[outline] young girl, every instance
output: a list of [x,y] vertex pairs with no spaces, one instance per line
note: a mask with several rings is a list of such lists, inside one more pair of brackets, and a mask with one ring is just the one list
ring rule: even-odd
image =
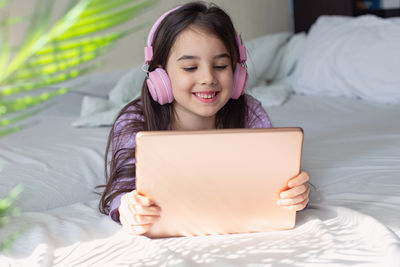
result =
[[[148,75],[142,87],[141,97],[126,105],[119,114],[111,130],[106,151],[106,175],[107,183],[100,202],[100,210],[122,225],[132,234],[145,234],[162,214],[161,209],[147,197],[139,194],[135,191],[135,136],[138,131],[161,130],[200,130],[230,128],[271,128],[270,121],[260,102],[245,93],[247,74],[244,64],[246,59],[246,51],[238,36],[228,15],[215,5],[209,6],[196,2],[187,4],[169,11],[159,18],[150,31],[147,47],[145,49],[145,62],[148,66]],[[302,171],[298,176],[292,178],[288,183],[286,190],[281,193],[278,204],[286,208],[298,211],[304,209],[309,200],[308,174]],[[107,173],[108,154],[111,146],[110,174]]]

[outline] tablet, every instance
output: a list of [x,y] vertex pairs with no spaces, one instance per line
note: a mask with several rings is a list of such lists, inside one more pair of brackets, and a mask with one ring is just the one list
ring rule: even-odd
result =
[[288,180],[299,174],[300,168],[303,138],[303,130],[297,126],[290,128],[242,129],[232,129],[197,131],[149,131],[139,132],[136,136],[136,187],[138,192],[151,198],[162,209],[160,221],[155,222],[146,237],[169,237],[257,232],[290,229],[295,226],[296,211],[285,209],[277,205],[280,192],[286,189]]

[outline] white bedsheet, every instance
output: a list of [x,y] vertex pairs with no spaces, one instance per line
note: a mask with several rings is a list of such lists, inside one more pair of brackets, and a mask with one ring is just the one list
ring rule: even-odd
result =
[[28,223],[30,229],[14,245],[13,257],[15,266],[180,266],[191,266],[197,264],[207,264],[215,266],[337,266],[359,264],[363,266],[396,266],[400,259],[399,238],[379,222],[371,217],[346,208],[321,205],[312,205],[305,211],[299,213],[297,225],[294,230],[276,232],[214,236],[159,239],[154,240],[141,236],[129,236],[115,223],[95,212],[97,203],[92,202],[88,204],[77,204],[47,212],[45,216],[41,213],[24,213],[24,221],[13,225],[12,230]]
[[268,110],[274,126],[298,125],[304,128],[305,134],[302,167],[310,173],[312,184],[316,186],[317,191],[311,196],[320,203],[344,206],[373,216],[390,227],[399,235],[400,229],[400,105],[383,105],[359,100],[336,97],[320,97],[292,96],[292,101],[281,107]]
[[0,198],[20,181],[25,184],[25,194],[17,203],[24,212],[10,224],[0,229],[0,240],[24,226],[24,233],[13,244],[8,253],[0,256],[0,263],[11,263],[15,266],[157,266],[161,265],[182,266],[201,264],[220,266],[338,266],[346,265],[369,266],[398,266],[400,258],[400,107],[376,104],[352,99],[293,95],[283,106],[267,108],[274,126],[302,126],[305,133],[302,167],[311,174],[311,183],[317,188],[312,190],[310,206],[304,211],[298,213],[296,229],[288,231],[234,235],[161,239],[156,240],[126,235],[119,225],[97,211],[98,197],[92,192],[94,186],[103,182],[103,155],[109,128],[71,128],[71,122],[78,116],[81,96],[74,92],[56,100],[50,108],[31,119],[32,127],[0,139],[0,159],[3,169],[0,173]]
[[52,102],[47,109],[25,122],[31,124],[28,128],[0,139],[0,165],[4,166],[0,174],[1,183],[0,190],[0,196],[5,196],[16,184],[21,183],[25,186],[25,191],[16,204],[24,211],[40,211],[67,205],[77,202],[92,200],[98,198],[93,192],[94,187],[104,180],[104,154],[109,128],[87,129],[78,129],[70,126],[72,121],[79,115],[81,95],[75,93],[71,93]]

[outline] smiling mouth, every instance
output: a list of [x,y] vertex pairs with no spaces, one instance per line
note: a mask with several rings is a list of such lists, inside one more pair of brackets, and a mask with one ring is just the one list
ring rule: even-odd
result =
[[215,97],[220,92],[216,91],[213,91],[215,92],[198,92],[192,93],[196,96],[202,99],[211,99]]

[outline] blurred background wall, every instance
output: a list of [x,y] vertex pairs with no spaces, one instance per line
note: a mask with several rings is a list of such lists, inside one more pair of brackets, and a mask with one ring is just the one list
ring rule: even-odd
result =
[[[228,12],[232,19],[237,30],[241,35],[244,41],[249,40],[270,33],[293,30],[290,0],[213,0],[212,2],[218,5]],[[110,71],[120,69],[126,69],[143,64],[143,49],[145,45],[148,33],[152,25],[157,18],[166,11],[176,6],[191,1],[187,0],[160,0],[152,9],[134,19],[129,22],[115,28],[125,29],[130,27],[135,24],[147,23],[146,27],[126,37],[118,42],[111,51],[101,57],[103,65],[96,70],[98,72]],[[7,12],[11,15],[27,15],[32,12],[34,6],[35,0],[15,0]],[[54,0],[52,21],[58,19],[68,5],[69,0]],[[24,28],[17,25],[12,30],[12,38],[13,42],[18,43],[21,39]]]

